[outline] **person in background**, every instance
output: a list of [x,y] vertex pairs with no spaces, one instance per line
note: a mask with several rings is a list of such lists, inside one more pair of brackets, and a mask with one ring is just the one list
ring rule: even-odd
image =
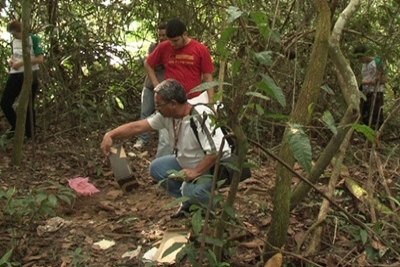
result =
[[365,101],[361,100],[361,119],[363,123],[374,129],[379,129],[383,122],[384,118],[383,114],[384,96],[386,77],[385,79],[383,64],[381,58],[377,56],[371,56],[368,47],[364,45],[354,48],[354,54],[362,64],[362,78],[360,86],[360,89],[366,97]]
[[[1,108],[4,113],[6,118],[11,126],[10,132],[10,136],[13,135],[16,128],[16,113],[13,106],[21,92],[24,78],[24,68],[22,48],[22,24],[18,21],[12,21],[7,26],[7,31],[13,36],[12,45],[12,56],[8,62],[10,67],[9,74],[3,94],[0,103]],[[33,78],[31,90],[32,90],[32,104],[31,109],[28,106],[26,121],[25,134],[27,138],[30,138],[34,132],[35,124],[34,99],[39,87],[38,74],[39,68],[39,64],[43,63],[44,59],[42,47],[40,45],[40,39],[38,36],[31,34],[29,40],[31,51],[30,50],[31,56]],[[32,111],[33,125],[31,125],[31,119],[30,109]]]
[[[214,89],[208,89],[207,92],[190,92],[193,88],[199,85],[203,82],[209,82],[213,80],[214,65],[212,61],[210,53],[207,47],[193,38],[189,37],[186,26],[180,19],[173,19],[167,22],[166,29],[166,33],[168,40],[159,44],[156,48],[148,57],[144,64],[150,79],[153,85],[157,86],[160,82],[156,75],[155,68],[160,65],[165,66],[165,78],[168,79],[170,78],[179,81],[183,86],[188,98],[192,104],[201,103],[213,103]],[[165,131],[160,131],[157,156],[167,155],[172,153],[172,149],[168,143],[167,136]]]
[[[142,92],[141,99],[141,114],[140,119],[144,119],[148,117],[155,112],[154,101],[154,87],[147,74],[146,76]],[[166,23],[161,23],[158,27],[158,33],[157,31],[158,39],[158,43],[152,43],[149,48],[148,54],[152,53],[159,43],[167,40],[166,31]],[[149,139],[149,135],[150,134],[146,133],[139,136],[134,146],[135,148],[140,149],[144,147],[148,143]],[[154,68],[157,80],[161,81],[165,80],[164,79],[165,70],[163,65],[159,65]]]
[[[201,175],[210,174],[210,169],[215,165],[219,148],[223,144],[221,160],[229,157],[231,152],[228,143],[223,141],[224,134],[220,128],[216,128],[208,115],[214,112],[205,105],[192,106],[187,100],[187,96],[184,88],[177,80],[167,79],[156,86],[154,90],[155,106],[158,112],[145,119],[128,123],[111,130],[104,135],[101,145],[103,153],[108,155],[115,139],[128,138],[153,130],[167,129],[169,143],[173,146],[174,153],[157,158],[150,163],[150,175],[165,188],[170,195],[177,198],[187,196],[188,200],[183,203],[176,214],[172,214],[172,218],[181,217],[187,213],[191,204],[199,204],[206,205],[209,199],[211,187],[211,178],[198,179]],[[205,120],[196,120],[195,125],[191,125],[190,119],[194,114],[200,114]],[[178,177],[172,177],[173,171],[183,173]],[[198,134],[197,138],[192,127],[196,127]]]

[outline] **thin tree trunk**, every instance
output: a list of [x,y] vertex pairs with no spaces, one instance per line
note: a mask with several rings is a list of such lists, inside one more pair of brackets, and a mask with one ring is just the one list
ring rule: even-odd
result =
[[[340,46],[340,39],[344,26],[348,20],[356,10],[359,4],[359,0],[352,0],[340,16],[336,23],[329,41],[329,54],[335,67],[335,71],[340,87],[343,96],[348,106],[346,113],[344,115],[338,128],[338,133],[332,137],[327,147],[325,148],[317,162],[312,169],[309,177],[311,182],[316,182],[317,180],[323,172],[333,156],[335,155],[352,123],[356,123],[359,116],[360,93],[358,89],[356,78],[347,60],[341,51]],[[308,185],[302,182],[301,181],[292,193],[291,207],[294,208],[306,196],[310,189]]]
[[[328,55],[328,46],[331,26],[330,17],[330,11],[327,1],[321,0],[317,0],[314,4],[318,13],[316,25],[316,34],[312,52],[308,66],[305,78],[300,94],[299,98],[291,115],[291,122],[303,125],[307,125],[311,119],[311,115],[308,108],[317,102],[320,92],[320,87],[323,81],[324,74]],[[269,231],[268,238],[264,251],[267,258],[273,255],[273,247],[281,247],[285,244],[287,236],[287,231],[289,224],[291,191],[290,189],[293,175],[284,167],[280,165],[277,168],[277,175],[273,201],[274,207],[272,215],[272,223]],[[295,161],[288,142],[288,130],[286,130],[279,156],[281,158],[286,159],[287,164],[293,168]]]
[[[25,127],[28,104],[31,97],[32,91],[32,79],[33,81],[32,72],[31,58],[29,36],[30,31],[31,1],[27,0],[22,0],[22,45],[23,51],[24,73],[24,79],[20,97],[19,98],[19,104],[16,111],[17,115],[16,128],[14,139],[13,164],[18,166],[21,164],[22,154],[22,148],[24,139],[25,131]],[[32,128],[32,133],[34,130]]]

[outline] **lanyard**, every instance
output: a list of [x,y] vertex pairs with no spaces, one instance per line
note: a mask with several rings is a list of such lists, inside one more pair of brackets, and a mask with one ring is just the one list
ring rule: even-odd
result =
[[174,118],[173,122],[174,138],[174,145],[173,150],[175,155],[177,156],[178,149],[177,148],[178,141],[179,137],[180,130],[182,122],[182,119],[175,120]]

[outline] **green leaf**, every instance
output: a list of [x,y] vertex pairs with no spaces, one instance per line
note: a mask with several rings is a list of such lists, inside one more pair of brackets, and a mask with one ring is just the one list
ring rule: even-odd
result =
[[162,259],[163,258],[174,252],[179,249],[183,247],[186,243],[180,242],[175,242],[177,243],[173,243],[172,247],[171,245],[168,249],[166,249],[162,255]]
[[[197,86],[190,91],[190,93],[197,92],[202,92],[215,87],[219,86],[220,82],[218,81],[212,81],[210,82],[205,82]],[[223,85],[231,85],[231,84],[226,82],[222,82]]]
[[286,102],[285,97],[281,88],[276,85],[272,78],[267,75],[263,74],[261,74],[262,78],[262,81],[257,84],[257,87],[265,91],[268,95],[272,96],[275,100],[277,100],[282,107],[286,107]]
[[329,111],[325,111],[323,114],[322,118],[321,118],[324,123],[332,132],[335,136],[337,133],[337,129],[335,123],[335,121],[332,115]]
[[9,200],[13,197],[16,192],[17,191],[15,187],[8,189],[6,193],[6,197],[8,201]]
[[264,52],[255,53],[254,56],[255,58],[259,63],[267,66],[271,66],[273,62],[272,59],[272,52],[270,51],[262,51]]
[[225,211],[227,215],[231,218],[235,218],[236,214],[236,213],[233,207],[229,206],[224,206],[224,213]]
[[4,190],[0,189],[0,199],[4,197],[6,197],[6,192]]
[[115,102],[116,100],[117,105],[120,109],[124,110],[124,105],[122,101],[119,97],[115,96],[114,95]]
[[294,157],[305,170],[310,173],[312,165],[312,151],[310,142],[308,136],[304,132],[301,125],[295,124],[289,124],[290,128],[289,131],[289,143]]
[[360,233],[359,231],[361,241],[363,245],[365,245],[368,239],[368,234],[366,230],[362,229],[360,229]]
[[251,12],[250,15],[251,19],[255,22],[259,29],[261,34],[266,40],[270,35],[270,28],[268,22],[268,18],[266,13],[261,11],[253,11],[255,12]]
[[289,120],[289,116],[284,114],[270,113],[269,111],[267,114],[266,112],[266,117],[269,118],[275,119],[276,120],[287,121]]
[[321,89],[322,89],[327,93],[330,95],[335,95],[334,91],[326,84],[322,86],[321,85]]
[[213,246],[223,247],[224,243],[224,242],[218,239],[213,238],[209,236],[206,236],[205,238],[205,242],[208,244],[215,245]]
[[373,129],[368,126],[364,124],[353,124],[352,127],[354,130],[358,132],[363,134],[369,141],[373,142],[376,138],[376,133]]
[[243,63],[239,60],[234,60],[232,64],[231,71],[232,69],[232,76],[234,76],[240,71],[242,64]]
[[255,97],[265,100],[265,101],[269,101],[270,99],[270,98],[260,93],[256,92],[247,92],[246,95]]
[[200,232],[201,231],[203,222],[201,214],[201,208],[194,213],[194,214],[192,218],[192,227],[195,234],[198,235]]
[[4,264],[8,264],[13,252],[13,249],[11,249],[5,253],[0,260],[0,266],[3,266]]
[[225,184],[226,180],[227,179],[220,179],[222,180],[218,180],[216,184],[216,187],[219,188],[220,188]]
[[41,205],[43,201],[46,200],[48,196],[46,196],[48,195],[42,192],[41,192],[39,193],[35,196],[35,199],[36,203],[40,205],[40,203]]
[[217,42],[216,47],[218,53],[224,58],[228,57],[230,50],[228,47],[228,45],[232,37],[236,30],[233,25],[229,25],[228,27],[223,30]]
[[395,198],[391,196],[388,196],[388,199],[392,200],[399,208],[400,206],[400,200]]
[[265,110],[264,107],[259,104],[254,104],[255,109],[259,115],[263,115],[265,114]]
[[52,194],[48,196],[48,200],[51,207],[57,207],[58,203],[57,197],[54,195]]
[[238,9],[240,8],[234,6],[230,6],[227,8],[227,12],[229,16],[228,19],[228,23],[231,23],[238,18],[244,13]]
[[209,261],[210,266],[217,266],[218,262],[216,256],[213,251],[212,251],[208,249],[207,252],[207,257]]
[[307,107],[307,111],[310,116],[312,115],[314,111],[315,105],[316,104],[312,103],[308,105],[310,106]]
[[228,169],[232,170],[236,172],[239,172],[240,171],[238,167],[236,162],[222,161],[221,164],[222,165],[226,167]]

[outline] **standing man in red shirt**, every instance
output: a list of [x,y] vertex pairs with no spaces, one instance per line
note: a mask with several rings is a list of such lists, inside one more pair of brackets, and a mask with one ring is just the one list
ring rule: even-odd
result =
[[[145,63],[145,67],[149,77],[154,86],[157,86],[160,82],[157,78],[155,71],[156,66],[160,65],[164,65],[165,69],[165,79],[171,78],[179,81],[184,87],[189,100],[200,95],[201,92],[190,93],[191,89],[199,85],[203,82],[208,82],[213,80],[212,74],[214,71],[214,66],[208,48],[203,44],[194,39],[189,37],[187,32],[186,25],[181,21],[177,19],[172,19],[167,24],[166,29],[166,33],[168,40],[161,43],[156,48],[148,57]],[[212,88],[207,91],[208,101],[200,101],[203,102],[213,102],[214,90]]]
[[[205,45],[188,36],[186,25],[178,19],[173,19],[167,22],[166,29],[166,33],[168,40],[160,43],[156,48],[147,58],[144,64],[149,78],[155,88],[160,82],[156,75],[155,68],[160,65],[163,65],[165,69],[165,79],[174,79],[180,82],[183,86],[187,95],[187,98],[191,104],[204,103],[213,103],[214,91],[213,87],[205,92],[189,92],[195,87],[199,85],[203,82],[209,82],[213,80],[212,75],[214,71],[214,67],[209,50]],[[174,153],[166,131],[161,130],[159,133],[159,139],[156,158]]]

